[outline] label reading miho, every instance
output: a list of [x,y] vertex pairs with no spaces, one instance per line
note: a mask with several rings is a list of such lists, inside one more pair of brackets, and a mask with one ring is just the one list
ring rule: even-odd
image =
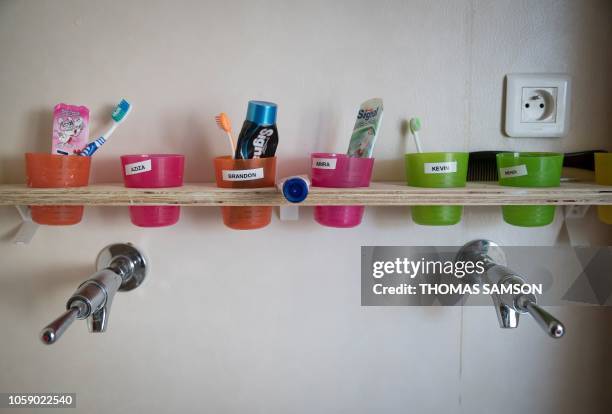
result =
[[505,178],[517,177],[529,175],[528,174],[526,165],[522,164],[523,165],[519,165],[510,167],[500,168],[499,171],[500,177]]
[[333,170],[336,169],[337,158],[313,158],[312,161],[312,168],[319,169],[329,169]]
[[138,174],[150,171],[152,170],[151,159],[147,160],[128,164],[125,165],[125,175],[131,175]]
[[256,169],[238,170],[222,170],[222,179],[225,181],[246,181],[262,179],[264,178],[264,168],[254,168]]
[[457,172],[457,163],[455,160],[450,162],[424,163],[424,174],[435,174],[452,173]]

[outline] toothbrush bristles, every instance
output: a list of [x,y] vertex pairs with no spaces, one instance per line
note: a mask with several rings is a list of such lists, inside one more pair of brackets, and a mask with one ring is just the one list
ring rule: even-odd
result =
[[232,132],[231,123],[228,116],[224,113],[221,113],[215,116],[215,120],[219,128],[226,132],[229,142],[231,151],[230,155],[232,158],[234,157],[235,149],[234,141],[232,136]]

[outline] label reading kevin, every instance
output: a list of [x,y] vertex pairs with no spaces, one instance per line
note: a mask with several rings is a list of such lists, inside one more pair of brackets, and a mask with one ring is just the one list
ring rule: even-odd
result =
[[142,161],[128,164],[125,165],[125,175],[131,175],[143,173],[152,170],[151,160],[150,159]]
[[312,161],[312,168],[319,169],[332,169],[330,170],[336,169],[337,158],[313,158]]
[[247,181],[260,179],[264,178],[264,168],[254,168],[256,169],[238,170],[222,170],[222,177],[224,181]]
[[450,162],[424,163],[424,174],[435,174],[452,173],[457,172],[457,163],[455,160]]
[[505,178],[507,178],[525,176],[528,174],[526,165],[522,164],[524,165],[520,165],[509,167],[501,168],[499,169],[500,177]]

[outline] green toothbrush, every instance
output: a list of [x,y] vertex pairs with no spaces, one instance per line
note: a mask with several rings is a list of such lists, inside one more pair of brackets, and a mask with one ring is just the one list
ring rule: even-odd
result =
[[421,122],[419,118],[411,118],[409,122],[409,128],[412,135],[413,135],[417,150],[418,153],[423,153],[422,149],[418,135],[418,132],[421,128]]

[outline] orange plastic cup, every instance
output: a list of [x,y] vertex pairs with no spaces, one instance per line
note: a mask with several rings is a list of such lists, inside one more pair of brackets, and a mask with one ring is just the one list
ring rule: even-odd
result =
[[[228,156],[214,158],[214,163],[217,187],[222,188],[262,188],[275,186],[276,164],[276,157],[252,159],[233,159]],[[232,229],[245,230],[261,228],[266,226],[271,222],[272,206],[242,206],[240,207],[221,207],[224,224]]]
[[[36,188],[49,188],[82,187],[88,185],[91,157],[71,155],[66,156],[43,153],[25,153],[27,187]],[[31,213],[33,221],[40,224],[53,225],[69,225],[79,223],[83,215],[84,206],[32,206]]]

